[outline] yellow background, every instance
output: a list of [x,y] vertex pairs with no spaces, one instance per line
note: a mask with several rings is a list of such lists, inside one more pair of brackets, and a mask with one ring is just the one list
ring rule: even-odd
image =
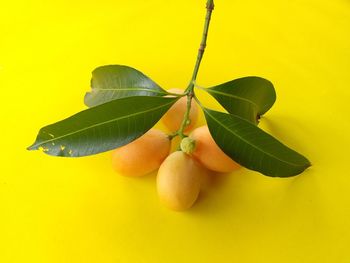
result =
[[[36,0],[8,1],[2,0],[0,10],[1,169],[0,174],[0,262],[272,262],[350,262],[350,204],[349,139],[350,41],[350,1],[346,0],[230,0],[216,1],[207,49],[199,74],[198,83],[203,86],[218,84],[241,76],[256,75],[270,79],[274,83],[278,96],[277,101],[260,126],[309,158],[314,165],[300,176],[288,179],[272,179],[244,169],[232,175],[218,175],[209,182],[198,203],[188,212],[178,213],[167,210],[159,202],[156,194],[154,174],[138,179],[119,176],[111,170],[110,153],[76,159],[54,158],[38,152],[29,152],[24,149],[33,142],[40,127],[59,120],[83,109],[83,94],[88,90],[91,72],[96,66],[108,64],[125,64],[139,69],[165,88],[185,87],[190,77],[201,36],[206,1],[114,0],[84,1],[52,1]],[[215,106],[212,100],[200,92],[200,97],[210,105]]]

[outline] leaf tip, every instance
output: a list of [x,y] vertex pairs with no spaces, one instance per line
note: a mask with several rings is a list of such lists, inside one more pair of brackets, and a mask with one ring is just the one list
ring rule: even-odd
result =
[[304,161],[304,168],[307,169],[308,167],[312,166],[312,164],[309,159],[302,155],[301,156],[303,157]]
[[307,162],[305,166],[305,169],[307,169],[307,168],[312,166],[312,164],[307,158]]
[[31,145],[26,148],[26,149],[30,151],[33,150],[37,150],[38,149],[36,145],[35,144],[35,143]]

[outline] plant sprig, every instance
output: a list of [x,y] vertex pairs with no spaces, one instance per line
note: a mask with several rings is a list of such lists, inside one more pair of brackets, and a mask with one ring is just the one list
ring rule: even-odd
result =
[[155,125],[170,107],[182,97],[187,96],[187,106],[180,129],[169,136],[170,140],[178,135],[182,138],[187,136],[184,132],[189,123],[189,115],[193,98],[199,104],[204,113],[211,135],[219,147],[231,158],[246,168],[257,171],[267,176],[280,177],[289,177],[299,174],[312,164],[307,159],[262,130],[257,126],[260,116],[266,113],[273,105],[276,99],[276,94],[272,83],[264,78],[256,77],[246,77],[233,80],[204,90],[213,97],[223,106],[227,113],[220,112],[204,107],[195,94],[196,81],[201,62],[205,51],[212,12],[214,8],[214,0],[207,0],[206,14],[202,39],[191,79],[183,94],[169,93],[144,74],[133,68],[121,65],[109,65],[98,67],[92,72],[91,91],[85,94],[84,101],[89,108],[66,119],[44,127],[40,130],[35,143],[27,149],[34,150],[41,149],[47,154],[55,156],[74,157],[85,156],[107,151],[127,144],[140,137]]

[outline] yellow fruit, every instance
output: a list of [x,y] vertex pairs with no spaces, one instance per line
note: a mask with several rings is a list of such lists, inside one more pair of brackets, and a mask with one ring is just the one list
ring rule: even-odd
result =
[[115,171],[122,175],[129,176],[141,176],[149,173],[157,169],[168,155],[169,154],[171,142],[170,141],[166,134],[159,130],[151,129],[141,137],[130,143],[115,150],[112,155],[112,164]]
[[207,126],[203,126],[196,129],[190,134],[189,138],[192,139],[195,143],[194,149],[191,155],[198,160],[202,165],[210,170],[218,172],[226,173],[231,172],[239,168],[241,166],[234,161],[223,152],[217,145],[211,135]]
[[196,200],[200,191],[201,176],[204,171],[200,164],[195,160],[186,154],[180,151],[178,151],[169,155],[162,164],[159,169],[157,177],[157,189],[159,197],[162,203],[172,210],[181,211],[190,208]]
[[[184,115],[186,111],[187,105],[187,96],[180,98],[165,114],[162,118],[162,121],[167,128],[172,132],[173,132],[177,131],[180,127],[182,123]],[[186,127],[185,131],[190,131],[194,126],[197,120],[198,116],[198,107],[196,103],[192,100],[191,104],[191,108],[189,116],[190,122],[188,126]],[[168,92],[179,94],[183,93],[183,91],[179,89],[169,89]]]

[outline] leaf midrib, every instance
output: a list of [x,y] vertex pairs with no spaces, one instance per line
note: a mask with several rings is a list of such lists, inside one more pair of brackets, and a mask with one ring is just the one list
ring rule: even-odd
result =
[[148,91],[160,94],[166,94],[166,92],[157,90],[150,89],[144,88],[118,88],[112,89],[96,88],[92,88],[92,92],[93,90],[102,91]]
[[265,155],[269,155],[271,157],[284,163],[290,164],[291,165],[297,167],[304,166],[302,165],[291,163],[276,157],[277,156],[272,155],[269,153],[262,151],[261,149],[250,143],[246,140],[232,131],[225,125],[216,118],[211,114],[209,113],[207,109],[203,109],[210,117],[227,130],[232,134],[238,137],[249,145],[261,152],[267,154]]
[[106,89],[96,88],[92,88],[88,93],[92,94],[93,91],[146,91],[153,92],[159,94],[166,94],[166,92],[160,90],[156,90],[144,88],[128,88],[118,89],[120,88],[116,89]]
[[245,101],[252,104],[257,108],[255,109],[259,109],[259,106],[254,102],[248,99],[241,97],[228,93],[223,92],[212,89],[208,89],[206,90],[210,93],[214,93],[225,96],[234,98],[240,100]]
[[35,144],[29,148],[39,147],[42,145],[52,142],[56,141],[62,138],[72,136],[70,135],[76,134],[95,127],[102,126],[109,123],[123,119],[138,115],[149,112],[157,110],[170,104],[174,103],[173,101],[171,102],[166,104],[147,110],[140,112],[135,113],[120,117],[110,120],[96,124],[78,130],[67,134],[62,135],[58,137],[52,138],[54,139],[47,140],[38,144]]

